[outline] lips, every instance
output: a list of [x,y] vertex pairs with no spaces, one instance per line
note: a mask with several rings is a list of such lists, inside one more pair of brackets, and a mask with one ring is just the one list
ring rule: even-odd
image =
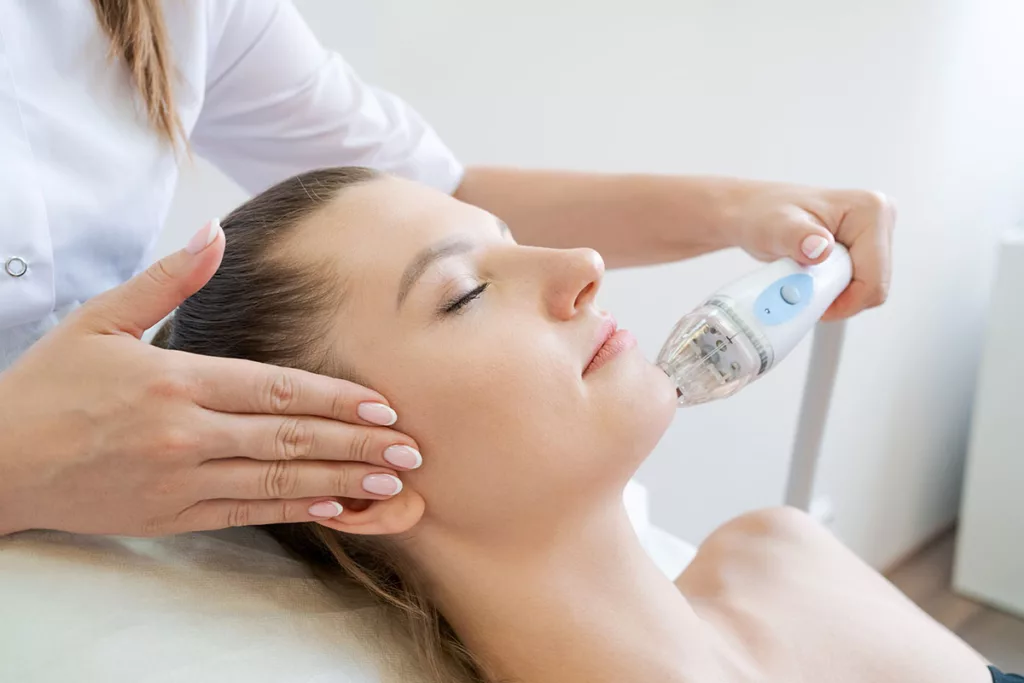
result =
[[603,319],[597,333],[597,342],[588,363],[583,372],[583,377],[595,371],[622,353],[636,346],[636,339],[626,330],[619,330],[613,317],[609,316]]

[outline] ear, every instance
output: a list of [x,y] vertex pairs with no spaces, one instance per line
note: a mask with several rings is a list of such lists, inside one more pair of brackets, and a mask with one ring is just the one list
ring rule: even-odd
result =
[[344,533],[364,535],[392,535],[404,533],[417,524],[423,516],[425,505],[423,498],[414,490],[407,488],[389,500],[373,500],[340,498],[344,511],[336,517],[316,522],[324,526]]

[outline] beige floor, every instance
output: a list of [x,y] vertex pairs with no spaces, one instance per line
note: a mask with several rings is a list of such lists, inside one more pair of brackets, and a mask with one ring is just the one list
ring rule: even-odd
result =
[[954,533],[950,532],[937,540],[888,575],[891,581],[926,611],[961,637],[996,666],[1007,672],[1024,674],[1024,621],[959,596],[950,589],[955,541]]

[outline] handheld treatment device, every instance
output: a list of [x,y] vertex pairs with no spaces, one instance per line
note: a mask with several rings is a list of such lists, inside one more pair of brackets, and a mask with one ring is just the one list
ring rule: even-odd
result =
[[788,258],[780,259],[718,291],[702,305],[679,321],[658,356],[657,363],[676,384],[680,406],[699,404],[730,396],[766,373],[785,358],[818,321],[830,305],[847,286],[852,278],[852,263],[847,249],[836,242],[830,255],[824,262],[814,266],[803,266]]

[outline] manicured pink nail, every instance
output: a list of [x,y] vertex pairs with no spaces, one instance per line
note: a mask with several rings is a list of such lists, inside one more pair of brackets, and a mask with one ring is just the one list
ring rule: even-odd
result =
[[390,496],[395,495],[401,491],[403,487],[402,481],[393,475],[383,474],[371,474],[364,477],[362,484],[365,491],[372,494]]
[[825,250],[830,242],[825,238],[819,235],[810,235],[804,239],[801,245],[801,249],[805,256],[810,259],[817,259]]
[[422,455],[415,449],[405,445],[392,445],[385,449],[383,456],[386,461],[397,467],[405,469],[416,469],[422,465]]
[[185,248],[188,253],[195,255],[201,252],[214,242],[221,232],[221,227],[218,220],[214,219],[209,222],[194,235],[189,241]]
[[358,415],[364,420],[371,423],[382,426],[389,426],[394,424],[397,420],[397,415],[393,409],[386,405],[378,403],[366,402],[359,404],[357,411]]
[[311,516],[327,519],[336,517],[343,512],[343,506],[336,501],[322,501],[309,506],[308,511]]

